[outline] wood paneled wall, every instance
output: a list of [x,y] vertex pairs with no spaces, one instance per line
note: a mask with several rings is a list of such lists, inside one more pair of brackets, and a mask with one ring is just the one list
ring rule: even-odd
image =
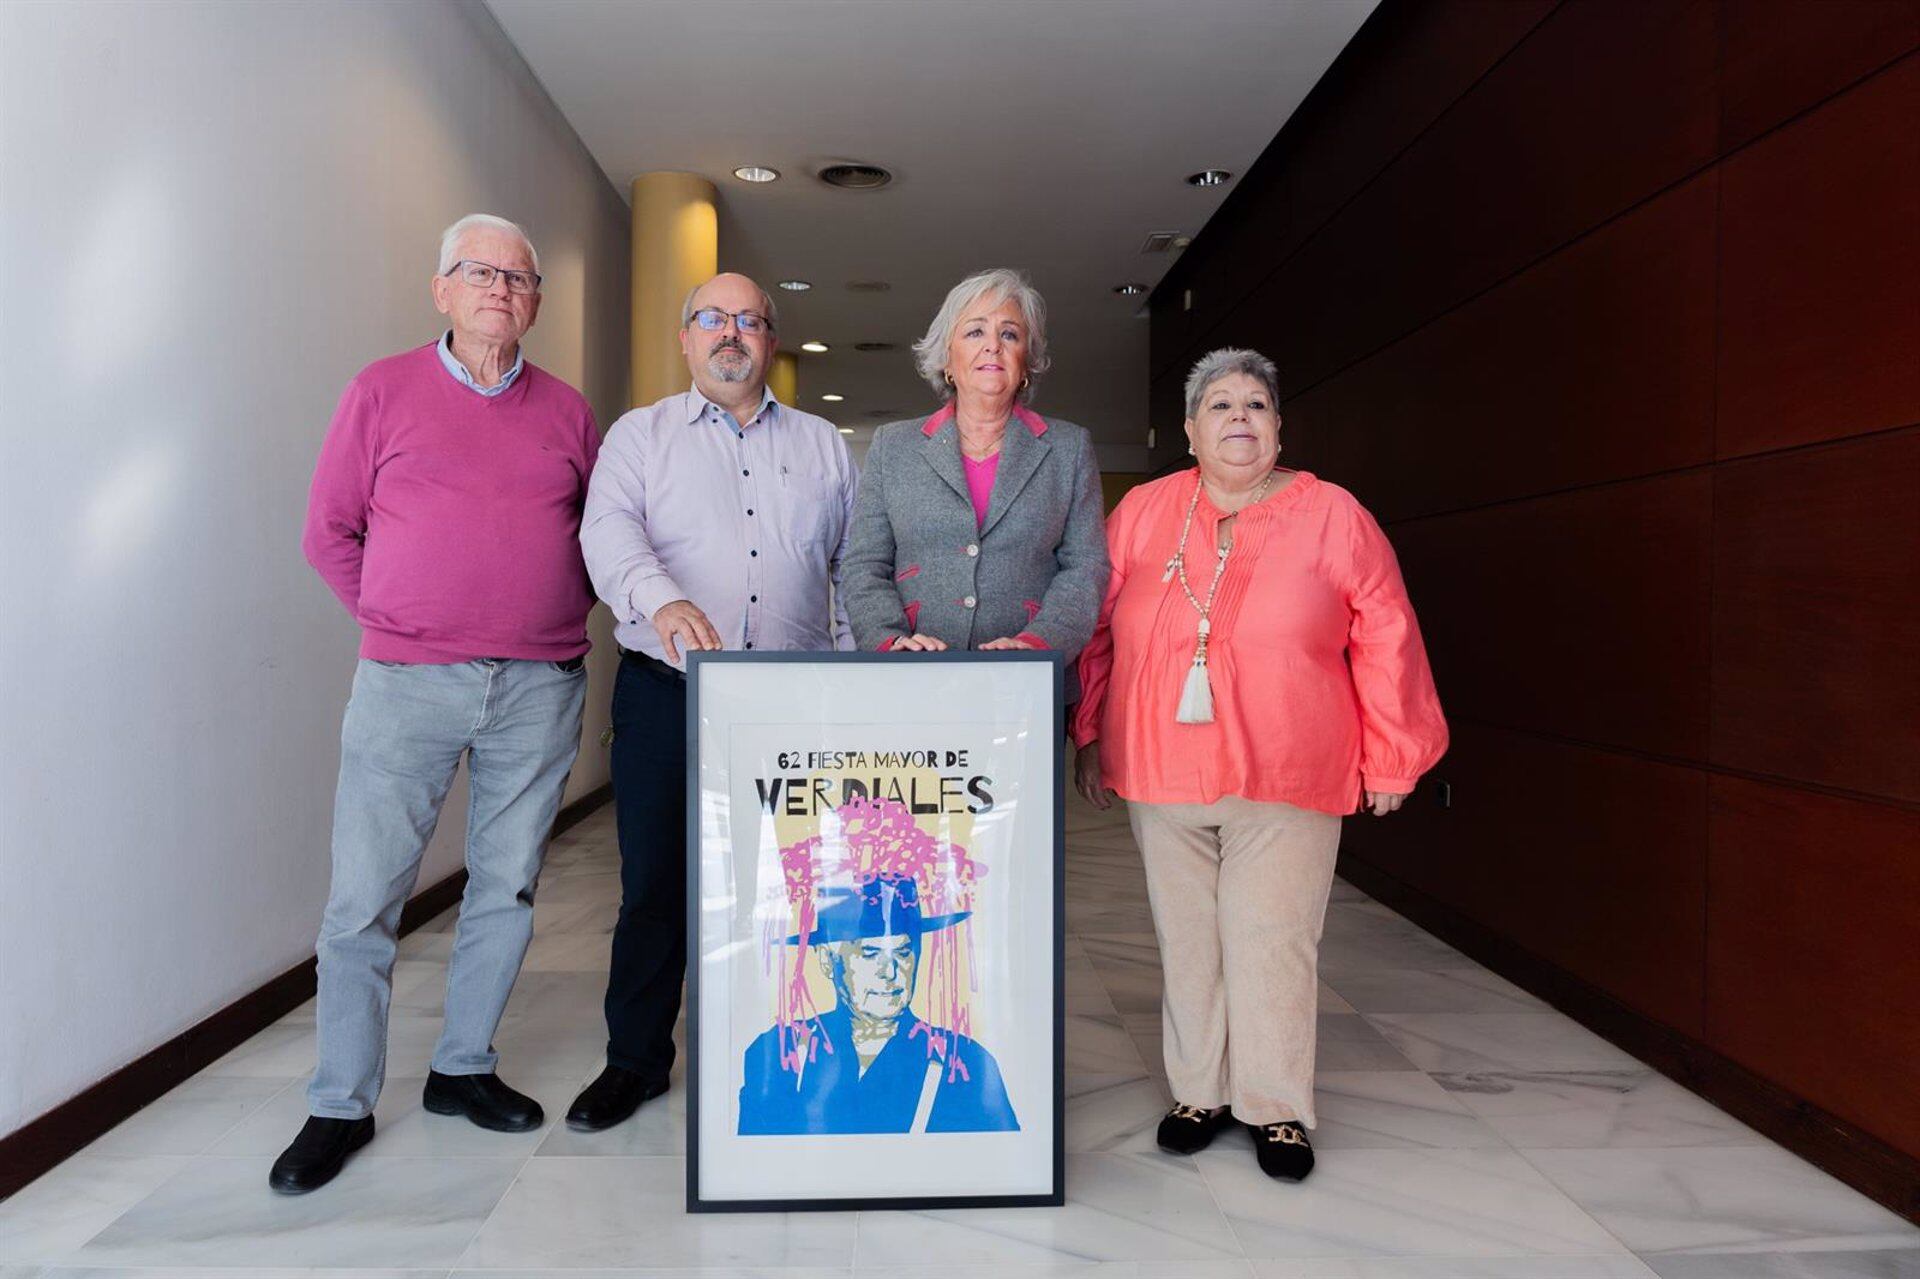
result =
[[1281,365],[1287,460],[1349,487],[1384,521],[1401,554],[1457,740],[1437,774],[1451,784],[1451,809],[1425,795],[1392,822],[1351,822],[1346,853],[1365,869],[1707,1055],[1728,1061],[1916,1169],[1920,1162],[1920,503],[1920,0],[1387,0],[1152,297],[1152,401],[1162,440],[1179,441],[1180,381],[1196,356],[1221,344],[1259,347]]

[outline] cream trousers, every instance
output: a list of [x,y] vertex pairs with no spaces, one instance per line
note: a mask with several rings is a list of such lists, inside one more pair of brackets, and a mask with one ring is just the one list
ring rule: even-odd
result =
[[1340,835],[1341,818],[1284,804],[1225,797],[1211,804],[1128,803],[1129,820],[1142,853],[1164,974],[1163,1015],[1165,1060],[1173,1099],[1199,1107],[1231,1106],[1237,1120],[1258,1125],[1293,1120],[1312,1126],[1317,1003],[1317,955]]

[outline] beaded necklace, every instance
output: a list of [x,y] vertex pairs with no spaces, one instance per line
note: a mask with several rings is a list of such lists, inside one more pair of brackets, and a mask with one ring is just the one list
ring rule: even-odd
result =
[[[1211,627],[1210,612],[1230,554],[1231,544],[1218,547],[1214,570],[1204,601],[1196,596],[1187,578],[1184,554],[1204,480],[1196,476],[1196,486],[1186,511],[1179,541],[1163,575],[1163,583],[1177,578],[1183,593],[1199,615],[1196,650],[1184,684],[1176,715],[1176,723],[1210,723],[1214,721],[1212,695],[1208,670],[1208,650]],[[1271,487],[1276,471],[1270,470],[1242,510],[1261,501]]]

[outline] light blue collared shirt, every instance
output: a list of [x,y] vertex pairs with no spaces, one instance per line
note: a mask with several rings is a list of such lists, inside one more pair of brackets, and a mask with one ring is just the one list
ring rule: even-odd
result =
[[522,372],[524,365],[524,348],[517,348],[515,362],[494,387],[484,387],[476,381],[468,370],[455,356],[452,351],[453,331],[449,329],[437,345],[441,361],[451,376],[463,385],[483,396],[491,398],[504,393]]

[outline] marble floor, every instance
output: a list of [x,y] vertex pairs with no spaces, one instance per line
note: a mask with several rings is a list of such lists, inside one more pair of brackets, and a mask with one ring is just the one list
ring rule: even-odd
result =
[[1120,810],[1104,814],[1069,800],[1067,1206],[1052,1209],[688,1217],[683,1210],[684,1097],[679,1087],[612,1132],[581,1136],[554,1121],[601,1061],[600,993],[619,885],[610,808],[556,840],[538,901],[535,939],[498,1040],[504,1077],[546,1105],[546,1130],[506,1137],[423,1112],[418,1101],[437,1027],[451,916],[405,939],[396,975],[388,1086],[378,1110],[379,1138],[328,1188],[298,1200],[265,1189],[268,1164],[301,1123],[314,1042],[311,1005],[267,1029],[0,1206],[0,1279],[211,1275],[234,1279],[418,1279],[592,1276],[596,1279],[1486,1279],[1913,1279],[1920,1276],[1920,1230],[1764,1139],[1347,885],[1336,884],[1323,944],[1319,1023],[1319,1170],[1302,1186],[1267,1181],[1238,1133],[1193,1160],[1159,1153],[1151,1131],[1168,1102],[1160,1051],[1158,958],[1139,863]]

